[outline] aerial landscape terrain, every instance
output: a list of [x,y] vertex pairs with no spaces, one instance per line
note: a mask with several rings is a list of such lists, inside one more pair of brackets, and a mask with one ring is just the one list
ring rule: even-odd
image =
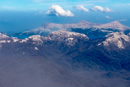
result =
[[0,87],[130,87],[130,14],[129,10],[130,6],[130,0],[93,0],[55,0],[2,0],[0,2]]

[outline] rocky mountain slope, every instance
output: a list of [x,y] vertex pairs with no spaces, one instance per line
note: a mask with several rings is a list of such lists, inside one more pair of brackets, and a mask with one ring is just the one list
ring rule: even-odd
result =
[[115,86],[122,87],[129,87],[130,75],[130,37],[128,33],[127,35],[122,32],[115,32],[108,34],[103,38],[94,39],[90,39],[84,34],[67,31],[61,30],[59,31],[55,31],[44,37],[40,35],[34,35],[27,37],[29,38],[21,39],[7,36],[7,35],[0,33],[0,66],[1,64],[0,71],[0,86],[3,87],[37,87],[35,86],[44,87],[42,86],[51,87],[84,87],[88,86],[93,87],[117,87]]
[[87,34],[86,35],[91,38],[99,37],[97,36],[102,37],[103,37],[109,33],[114,32],[121,32],[128,33],[130,30],[130,28],[124,25],[123,25],[117,21],[114,21],[110,23],[102,24],[93,23],[84,21],[82,21],[82,22],[70,24],[61,24],[51,23],[45,24],[35,29],[29,31],[25,31],[20,33],[13,34],[12,36],[14,36],[20,38],[26,38],[32,35],[36,35],[38,34],[43,36],[47,36],[50,33],[54,31],[62,30],[71,31],[79,33]]
[[[40,35],[35,35],[31,36],[28,38],[24,39],[20,39],[12,37],[9,37],[5,35],[1,34],[0,45],[0,51],[1,55],[5,54],[18,55],[31,55],[44,56],[48,56],[49,52],[51,54],[55,54],[55,50],[56,51],[64,55],[66,55],[77,61],[78,61],[78,56],[80,59],[81,62],[83,56],[83,60],[87,60],[82,62],[85,62],[90,61],[97,64],[100,63],[99,65],[105,64],[104,63],[104,61],[107,60],[111,61],[109,60],[115,61],[112,59],[116,59],[120,60],[117,62],[117,64],[125,61],[130,60],[130,54],[128,53],[130,50],[130,37],[122,32],[111,33],[105,36],[107,37],[100,39],[89,40],[89,38],[84,34],[77,33],[60,30],[61,31],[56,31],[49,34],[48,36],[44,37]],[[130,66],[128,64],[124,69],[130,70]],[[121,64],[119,69],[124,68]],[[117,58],[121,58],[125,57],[125,58],[121,60]],[[104,58],[105,60],[103,60],[99,58]],[[109,67],[111,64],[106,65]],[[122,53],[125,53],[125,55],[122,55]],[[113,67],[115,67],[114,64]],[[105,61],[107,62],[109,61]],[[116,53],[118,54],[115,54]]]
[[95,28],[102,29],[113,29],[121,31],[126,31],[124,30],[130,29],[130,28],[124,25],[123,25],[117,21],[114,21],[109,23],[98,25],[100,26],[95,26]]

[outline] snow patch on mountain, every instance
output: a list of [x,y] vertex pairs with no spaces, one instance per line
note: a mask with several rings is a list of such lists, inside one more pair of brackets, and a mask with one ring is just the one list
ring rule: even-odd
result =
[[[19,39],[14,37],[10,37],[6,35],[2,34],[1,35],[2,38],[7,38],[9,39],[4,39],[0,40],[0,43],[14,43],[12,42],[17,43],[15,42],[22,43],[31,43],[37,45],[42,45],[44,42],[49,41],[56,41],[58,43],[64,43],[69,46],[73,46],[77,43],[79,39],[82,40],[88,40],[89,38],[84,34],[83,34],[72,32],[61,30],[60,31],[56,31],[49,34],[48,36],[44,37],[40,35],[33,35],[27,38],[23,39]],[[38,50],[38,48],[35,48],[35,50]]]
[[6,39],[10,37],[4,34],[0,33],[0,39]]
[[14,37],[10,38],[14,41],[12,42],[18,42],[20,40],[18,38]]
[[[103,41],[103,45],[106,46],[111,46],[109,45],[113,44],[119,48],[124,49],[125,48],[124,43],[125,42],[130,42],[130,37],[126,35],[122,32],[117,32],[115,33],[111,33],[107,35],[106,34],[106,39],[107,40]],[[99,43],[99,45],[100,45],[100,44]]]
[[85,21],[81,21],[81,22],[74,24],[65,24],[65,26],[66,26],[70,29],[74,28],[73,29],[77,28],[86,29],[93,28],[95,26],[101,25],[97,23],[93,23]]
[[10,40],[0,40],[0,43],[10,43],[12,41]]
[[86,40],[90,39],[84,34],[77,33],[73,32],[70,32],[62,30],[53,32],[51,34],[50,33],[48,37],[45,38],[48,40],[50,40],[59,42],[63,42],[68,45],[72,46],[76,44],[75,43],[79,42],[78,41],[78,39]]
[[4,34],[0,33],[0,50],[2,48],[2,44],[8,43],[15,42],[19,41],[19,39],[14,37],[10,37]]
[[29,37],[28,38],[22,39],[18,42],[21,43],[25,43],[29,42],[29,40],[33,41],[33,43],[37,43],[42,44],[43,42],[43,38],[45,38],[40,35],[33,35]]
[[30,41],[28,40],[34,41],[31,43],[38,45],[42,45],[43,43],[43,41],[44,37],[40,35],[34,35],[30,36],[30,37],[26,39],[26,40]]
[[32,33],[39,33],[40,34],[44,32],[51,32],[51,30],[43,27],[39,27],[30,31],[28,31],[22,32],[27,34]]
[[15,42],[19,41],[19,39],[14,37],[10,37],[4,34],[0,33],[0,43],[11,43],[12,41]]
[[83,34],[72,32],[61,30],[59,31],[55,31],[49,34],[48,36],[44,37],[40,35],[33,35],[28,38],[24,39],[22,39],[18,42],[22,43],[26,43],[30,41],[28,40],[31,40],[33,44],[41,45],[42,44],[47,41],[56,41],[58,43],[65,43],[65,44],[70,46],[74,46],[76,42],[77,44],[78,40],[79,39],[84,40],[88,40],[89,38],[84,34]]
[[114,21],[109,23],[103,24],[93,23],[85,21],[80,21],[82,22],[76,23],[60,24],[52,23],[48,23],[41,26],[32,30],[28,31],[27,31],[20,33],[21,37],[22,35],[25,36],[23,35],[27,36],[26,35],[28,36],[40,34],[40,35],[45,36],[49,35],[51,32],[62,30],[68,31],[72,31],[72,29],[83,29],[83,30],[87,29],[91,29],[92,31],[92,32],[96,30],[98,30],[102,32],[106,32],[108,33],[112,32],[123,31],[123,32],[127,30],[130,30],[130,27],[128,27],[122,24],[117,21]]
[[34,35],[32,36],[31,36],[27,39],[30,39],[34,41],[42,41],[42,38],[44,38],[40,35]]
[[49,36],[49,38],[50,36],[52,40],[57,40],[55,39],[60,40],[64,39],[63,40],[65,39],[63,38],[68,38],[66,39],[71,38],[71,39],[77,37],[87,39],[89,38],[84,34],[77,33],[73,32],[63,31],[65,30],[59,30],[61,31],[56,31],[51,33]]
[[38,47],[34,47],[35,50],[39,50]]
[[73,28],[79,28],[83,29],[92,28],[94,26],[100,25],[100,24],[88,22],[86,21],[82,21],[78,23],[74,23],[62,24],[51,23],[45,24],[37,28],[30,31],[26,31],[22,33],[24,34],[27,33],[25,34],[33,33],[40,34],[46,32],[51,32],[61,30],[71,30]]
[[102,28],[105,29],[116,29],[120,31],[123,31],[127,29],[130,29],[129,27],[123,25],[117,21],[115,21],[113,22],[105,24],[102,24],[98,26],[95,26],[95,28],[102,29]]
[[28,38],[24,38],[26,39],[22,39],[18,42],[21,43],[26,43],[28,40]]

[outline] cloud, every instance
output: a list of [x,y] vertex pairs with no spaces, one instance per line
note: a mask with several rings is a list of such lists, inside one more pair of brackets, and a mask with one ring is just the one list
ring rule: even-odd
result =
[[8,6],[7,5],[0,7],[5,10],[16,10],[16,7],[12,6]]
[[81,11],[88,12],[89,10],[82,5],[78,5],[74,7],[76,8],[76,9]]
[[32,0],[35,2],[42,2],[44,0]]
[[109,16],[105,16],[105,18],[109,19],[113,18]]
[[100,6],[95,6],[90,9],[93,11],[105,12],[108,13],[108,12],[112,12],[112,10],[110,8],[106,7],[104,8]]
[[118,7],[122,6],[126,6],[124,7],[129,6],[130,6],[130,3],[119,3],[121,4],[117,3],[119,4],[113,4],[116,6],[120,6]]
[[59,1],[57,0],[31,0],[34,2],[40,3],[46,1]]
[[126,22],[128,20],[126,19],[121,19],[116,21],[122,22]]
[[64,10],[61,6],[57,5],[52,5],[49,10],[48,10],[46,14],[48,15],[61,16],[71,17],[75,15],[69,10]]
[[[34,2],[39,2],[50,1],[60,1],[58,0],[30,0]],[[61,2],[64,1],[68,1],[66,0],[60,0]]]

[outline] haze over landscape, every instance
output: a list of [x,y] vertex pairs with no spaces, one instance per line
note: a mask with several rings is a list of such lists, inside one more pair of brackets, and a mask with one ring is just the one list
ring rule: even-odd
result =
[[[40,26],[43,24],[50,23],[77,23],[81,21],[87,21],[97,23],[106,23],[114,21],[118,21],[122,23],[127,26],[130,26],[130,18],[129,13],[130,15],[129,9],[130,5],[128,0],[85,0],[62,0],[58,1],[60,0],[1,0],[0,3],[0,30],[2,31],[19,32],[27,30],[30,30]],[[70,12],[70,13],[66,11],[69,10]],[[56,11],[59,10],[61,11]]]
[[129,10],[130,6],[130,0],[66,0],[1,0],[0,3],[0,87],[130,87],[130,14]]

